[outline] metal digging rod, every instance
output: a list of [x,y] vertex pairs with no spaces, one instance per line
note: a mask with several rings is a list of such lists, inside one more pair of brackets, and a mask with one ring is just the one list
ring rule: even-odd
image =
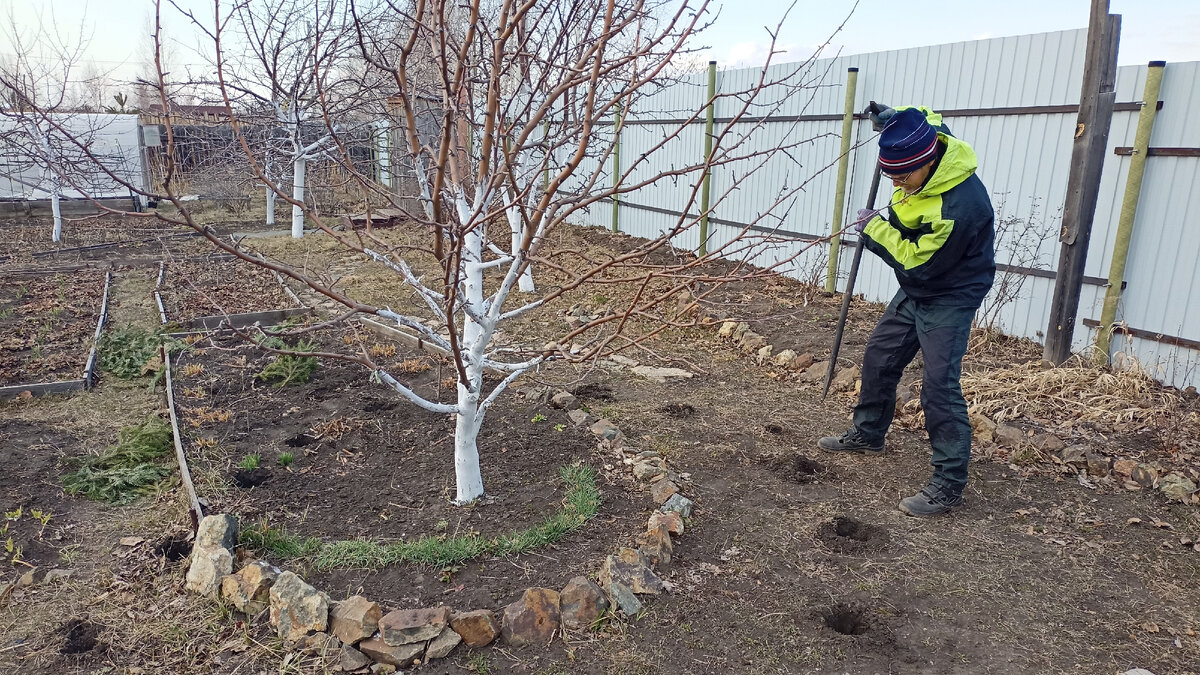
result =
[[[828,370],[824,380],[822,392],[822,401],[826,398],[832,381],[842,340],[851,300],[864,245],[865,235],[860,233],[856,244],[843,298],[839,319],[835,331]],[[867,204],[867,209],[873,209],[881,178],[881,172],[877,162],[870,186]]]

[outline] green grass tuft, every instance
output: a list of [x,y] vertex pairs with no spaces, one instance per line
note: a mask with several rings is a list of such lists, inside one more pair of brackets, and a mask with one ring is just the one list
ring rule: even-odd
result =
[[171,469],[157,461],[172,450],[172,435],[170,426],[156,417],[151,417],[140,425],[127,427],[120,431],[117,444],[109,447],[99,455],[68,460],[69,464],[78,465],[77,469],[60,478],[68,494],[85,495],[92,499],[115,505],[129,504],[141,496],[155,491],[160,480],[171,473]]
[[559,475],[567,485],[563,508],[538,525],[521,532],[490,538],[475,535],[450,537],[426,536],[414,541],[383,543],[366,539],[321,542],[315,538],[301,539],[282,530],[272,530],[263,523],[258,528],[243,531],[242,543],[252,548],[269,551],[282,558],[310,557],[317,570],[349,568],[375,569],[402,563],[415,563],[441,567],[459,564],[484,555],[505,555],[522,553],[543,548],[558,541],[579,528],[597,513],[601,500],[593,468],[581,465],[568,465],[560,468]]
[[248,454],[242,459],[238,465],[239,468],[248,471],[252,471],[260,466],[261,458],[259,454]]

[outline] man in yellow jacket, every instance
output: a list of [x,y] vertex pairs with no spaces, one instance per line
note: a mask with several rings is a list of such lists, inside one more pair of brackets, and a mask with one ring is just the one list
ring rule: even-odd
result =
[[884,109],[874,120],[881,124],[879,168],[895,185],[887,218],[863,209],[855,226],[864,238],[864,246],[893,268],[900,288],[869,338],[865,353],[860,397],[854,411],[853,427],[841,436],[820,438],[819,446],[826,451],[874,454],[884,451],[884,437],[894,417],[897,386],[904,369],[920,349],[925,363],[921,399],[932,449],[933,476],[926,487],[899,503],[899,510],[916,517],[945,513],[962,506],[972,434],[960,385],[961,367],[975,313],[994,281],[994,213],[987,190],[975,174],[977,159],[970,145],[950,135],[939,114],[925,108]]

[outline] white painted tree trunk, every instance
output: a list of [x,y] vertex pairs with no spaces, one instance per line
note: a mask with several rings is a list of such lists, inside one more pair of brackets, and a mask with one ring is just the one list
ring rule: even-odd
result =
[[62,219],[60,205],[60,195],[57,186],[52,189],[51,202],[53,218],[53,227],[52,240],[57,243],[61,241],[62,231]]
[[[480,468],[477,440],[485,412],[480,409],[484,352],[492,331],[472,318],[470,311],[464,311],[462,338],[462,355],[468,382],[458,382],[458,412],[456,416],[455,455],[455,466],[457,489],[456,503],[461,505],[472,502],[483,496],[484,490]],[[482,266],[483,240],[477,229],[464,235],[465,309],[472,309],[483,315],[484,302],[483,279],[485,270]]]
[[[518,206],[514,205],[505,210],[509,222],[512,238],[512,252],[515,256],[520,249],[524,235],[524,231],[520,219],[520,212]],[[535,286],[532,274],[532,267],[528,266],[521,275],[518,280],[518,289],[524,293],[535,293]]]
[[276,221],[275,207],[277,194],[269,185],[266,189],[266,225],[274,225]]
[[302,156],[294,159],[293,184],[293,198],[297,203],[292,206],[292,238],[303,238],[305,217],[304,210],[299,204],[304,204],[305,184],[305,177],[306,159]]

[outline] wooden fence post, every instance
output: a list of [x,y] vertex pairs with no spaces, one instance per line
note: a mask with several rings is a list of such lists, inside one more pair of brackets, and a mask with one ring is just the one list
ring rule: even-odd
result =
[[1092,0],[1082,90],[1072,153],[1060,242],[1060,253],[1043,358],[1060,365],[1070,357],[1084,271],[1115,98],[1116,63],[1120,32],[1120,16],[1108,14],[1108,0]]

